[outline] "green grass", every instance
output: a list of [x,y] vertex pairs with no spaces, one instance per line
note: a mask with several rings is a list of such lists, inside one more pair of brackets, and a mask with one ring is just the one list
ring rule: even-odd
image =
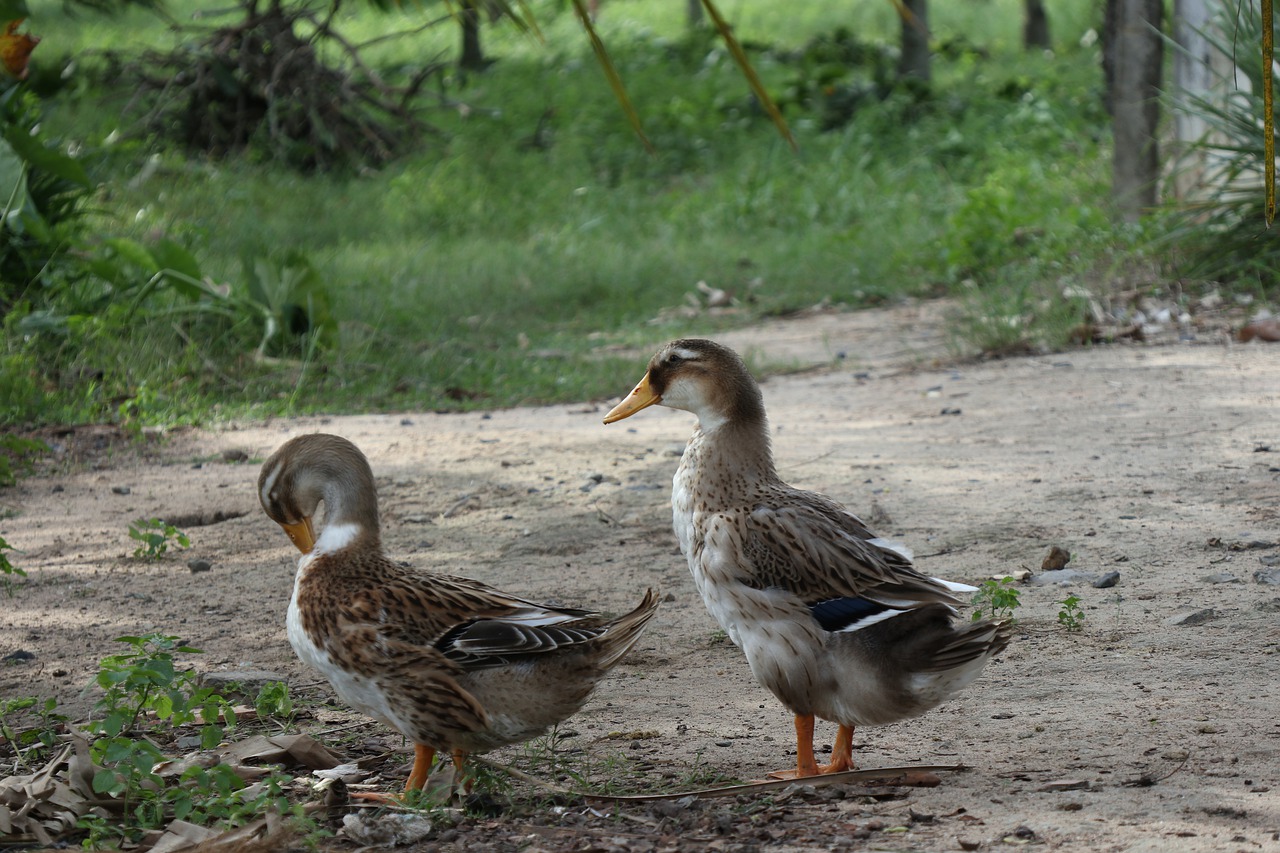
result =
[[[244,287],[242,259],[304,254],[322,279],[339,332],[325,347],[266,364],[251,357],[258,338],[242,327],[139,319],[132,325],[107,324],[60,358],[98,378],[93,385],[65,383],[43,410],[11,420],[60,419],[89,412],[146,422],[311,411],[486,407],[595,398],[622,393],[617,380],[637,367],[600,352],[604,344],[631,343],[646,349],[662,341],[828,300],[853,307],[990,285],[1051,299],[1061,282],[1131,245],[1105,215],[1109,162],[1097,48],[1078,46],[1094,8],[1083,1],[1052,10],[1058,55],[1023,54],[1018,44],[1019,3],[1007,0],[939,6],[931,20],[936,38],[961,47],[935,58],[936,87],[928,99],[901,92],[859,110],[845,126],[825,132],[820,102],[786,106],[801,152],[793,153],[752,103],[737,69],[716,42],[685,38],[681,4],[651,0],[608,0],[599,26],[658,153],[650,157],[631,133],[574,19],[550,4],[535,4],[545,42],[509,26],[485,27],[486,51],[501,59],[485,74],[447,80],[452,106],[426,112],[441,134],[426,136],[414,152],[380,171],[356,176],[302,175],[243,157],[209,162],[156,143],[117,142],[128,95],[91,75],[44,108],[50,131],[111,152],[94,227],[142,241],[163,233],[190,247],[206,276],[236,292]],[[896,44],[898,24],[888,3],[845,8],[743,0],[723,5],[767,86],[781,98],[811,85],[817,70],[797,57],[802,45],[842,24],[866,38]],[[32,0],[31,30],[43,37],[37,61],[75,52],[92,72],[96,49],[171,45],[163,24],[137,11],[117,20],[67,20],[54,0]],[[749,299],[748,313],[731,320],[649,322],[686,298],[700,279]],[[455,28],[446,26],[378,46],[369,55],[387,77],[454,50]],[[424,19],[410,12],[381,17],[346,4],[344,29],[356,42]],[[550,148],[523,146],[549,109]],[[149,179],[129,182],[154,154],[157,167]],[[121,397],[134,400],[122,415],[111,408]],[[182,8],[226,8],[211,0]]]

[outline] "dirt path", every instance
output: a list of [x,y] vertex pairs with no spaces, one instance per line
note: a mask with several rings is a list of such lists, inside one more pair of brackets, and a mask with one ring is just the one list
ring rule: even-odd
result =
[[[856,733],[861,765],[963,763],[933,789],[804,791],[768,799],[647,808],[619,821],[574,810],[532,818],[465,821],[440,840],[445,848],[615,849],[970,849],[1026,842],[1068,850],[1280,850],[1280,587],[1263,582],[1280,558],[1280,345],[1232,345],[1221,337],[1173,346],[1116,346],[1052,356],[938,368],[945,338],[937,305],[785,321],[719,338],[785,364],[836,366],[772,378],[764,384],[779,469],[790,482],[835,496],[915,551],[927,572],[970,583],[1024,567],[1036,571],[1053,544],[1072,552],[1071,568],[1094,574],[1119,571],[1117,586],[1023,587],[1017,640],[973,688],[924,718]],[[3,604],[0,656],[22,650],[35,657],[0,668],[0,696],[49,695],[81,713],[91,701],[78,695],[117,636],[161,630],[202,649],[200,669],[265,669],[283,674],[301,692],[316,681],[289,650],[283,623],[296,553],[256,505],[257,464],[287,437],[315,429],[342,433],[365,449],[377,473],[390,554],[544,599],[620,612],[652,585],[670,595],[641,644],[571,726],[587,773],[691,779],[710,770],[748,780],[793,762],[791,718],[751,677],[740,654],[722,638],[697,598],[669,526],[669,482],[693,418],[658,408],[606,429],[600,403],[480,413],[312,418],[177,434],[144,449],[99,453],[93,465],[28,479],[0,494],[0,530],[31,577]],[[129,559],[128,521],[149,515],[182,519],[193,548],[152,564]],[[1056,616],[1070,592],[1083,600],[1084,631],[1068,634]],[[616,389],[623,395],[643,372],[647,351]],[[191,557],[210,561],[210,572],[189,571]]]

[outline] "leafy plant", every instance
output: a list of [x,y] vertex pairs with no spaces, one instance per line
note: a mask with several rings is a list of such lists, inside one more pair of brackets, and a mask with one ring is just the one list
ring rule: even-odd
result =
[[294,707],[287,683],[272,681],[262,685],[254,701],[254,708],[260,718],[275,718],[288,719],[292,717],[294,712]]
[[0,574],[4,574],[0,581],[7,596],[13,597],[13,576],[27,577],[27,573],[19,567],[13,565],[3,551],[14,550],[3,537],[0,537]]
[[199,724],[200,747],[210,750],[237,724],[231,704],[210,688],[197,686],[193,670],[179,670],[173,655],[200,652],[183,644],[176,637],[154,634],[118,638],[129,650],[102,659],[95,682],[104,692],[93,708],[98,717],[87,726],[94,738],[90,754],[99,768],[92,781],[94,792],[122,800],[127,819],[122,823],[91,814],[79,824],[90,832],[84,845],[92,849],[110,840],[134,841],[142,831],[159,827],[174,817],[202,824],[219,823],[236,825],[270,807],[289,814],[294,810],[280,793],[281,778],[273,774],[246,796],[246,784],[229,766],[189,767],[172,783],[157,771],[167,757],[158,744],[157,729]]
[[1080,598],[1074,594],[1070,594],[1064,599],[1057,617],[1060,624],[1069,632],[1079,632],[1084,628],[1085,615],[1080,605]]
[[48,451],[48,447],[44,442],[7,433],[0,435],[0,486],[14,485],[17,473],[30,471],[32,467],[32,457]]
[[171,538],[177,548],[190,548],[190,540],[186,533],[160,519],[154,517],[149,519],[138,519],[129,524],[129,537],[141,543],[133,553],[133,557],[148,560],[157,560],[168,550]]
[[65,723],[68,717],[57,712],[57,701],[51,698],[42,700],[32,697],[0,700],[0,735],[13,748],[16,761],[21,765],[30,766],[32,758],[42,755],[55,745],[59,730]]
[[178,671],[173,658],[175,653],[201,653],[198,649],[182,645],[177,637],[152,633],[140,637],[124,636],[116,639],[128,646],[130,650],[102,659],[95,681],[105,692],[95,705],[95,710],[104,715],[89,727],[96,734],[114,736],[133,729],[144,714],[174,726],[187,724],[203,718],[210,727],[202,733],[202,740],[215,746],[223,731],[213,723],[222,714],[231,728],[235,726],[235,718],[230,705],[212,689],[197,687],[193,671]]
[[[1187,62],[1206,63],[1213,80],[1207,93],[1176,91],[1170,96],[1173,109],[1201,121],[1206,130],[1200,139],[1189,143],[1189,153],[1173,178],[1187,187],[1173,206],[1174,214],[1170,229],[1156,243],[1161,249],[1172,250],[1183,274],[1197,278],[1254,284],[1270,290],[1280,283],[1280,241],[1264,219],[1265,196],[1262,189],[1266,155],[1262,130],[1264,81],[1262,63],[1239,61],[1240,45],[1260,45],[1264,26],[1258,4],[1218,0],[1212,22],[1199,33],[1222,62],[1199,56],[1188,56]],[[1247,86],[1236,75],[1247,77]],[[1185,50],[1174,43],[1172,49]]]
[[971,603],[975,609],[971,618],[976,621],[987,616],[998,619],[1012,619],[1013,611],[1020,606],[1018,590],[1013,586],[1014,580],[1007,576],[1001,579],[988,579],[982,583],[972,597]]

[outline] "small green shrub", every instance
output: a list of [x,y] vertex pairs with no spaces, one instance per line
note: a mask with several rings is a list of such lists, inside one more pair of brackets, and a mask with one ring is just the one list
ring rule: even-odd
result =
[[[178,671],[173,658],[174,653],[201,653],[196,649],[179,644],[178,638],[153,633],[139,637],[123,636],[116,640],[129,646],[129,651],[103,658],[95,681],[105,693],[94,706],[103,716],[89,726],[92,733],[115,736],[134,728],[144,714],[153,715],[156,720],[175,726],[194,722],[198,719],[217,720],[219,713],[227,715],[228,726],[235,727],[234,715],[229,704],[210,688],[197,688],[193,671]],[[212,730],[202,733],[202,739],[216,744],[222,733],[220,728],[213,726]]]
[[157,560],[168,550],[171,538],[176,548],[190,548],[190,540],[186,533],[158,518],[138,519],[129,525],[129,537],[141,543],[133,552],[133,557],[151,561]]
[[294,706],[287,683],[281,682],[268,682],[261,687],[254,701],[254,708],[260,718],[269,718],[288,719],[292,718],[294,711]]
[[31,767],[35,760],[46,755],[56,745],[58,736],[68,717],[57,712],[57,701],[51,698],[42,700],[32,697],[0,700],[0,734],[13,749],[16,762],[25,767]]
[[269,810],[303,820],[301,806],[290,804],[282,790],[289,777],[273,772],[250,788],[230,765],[192,766],[173,779],[158,772],[169,757],[161,745],[176,727],[198,724],[201,749],[212,749],[237,725],[231,704],[210,688],[197,687],[194,671],[178,669],[173,655],[200,652],[180,643],[178,638],[154,633],[139,637],[127,636],[118,638],[129,650],[102,659],[95,683],[104,690],[94,709],[96,716],[86,728],[93,738],[90,752],[99,768],[92,779],[93,791],[120,802],[124,819],[92,813],[77,824],[88,833],[82,845],[87,849],[136,844],[144,834],[179,818],[199,825],[235,827]]
[[[1190,158],[1178,165],[1175,180],[1195,185],[1170,204],[1172,211],[1164,234],[1155,241],[1158,250],[1172,257],[1179,272],[1190,278],[1232,284],[1273,293],[1280,284],[1280,231],[1265,224],[1264,168],[1266,159],[1262,129],[1264,85],[1261,62],[1236,62],[1241,45],[1261,45],[1264,29],[1259,6],[1218,0],[1210,5],[1215,17],[1201,33],[1221,63],[1197,56],[1187,58],[1188,62],[1207,62],[1213,79],[1209,94],[1173,90],[1168,97],[1173,110],[1202,120],[1207,130],[1200,139],[1189,144]],[[1280,97],[1280,81],[1273,80],[1274,92]],[[1248,85],[1241,84],[1233,75],[1245,75]],[[1189,170],[1204,170],[1192,180]]]
[[13,565],[4,552],[8,550],[14,550],[3,537],[0,537],[0,572],[3,576],[0,581],[7,596],[13,597],[13,580],[14,576],[24,578],[28,575],[22,568]]
[[1020,606],[1018,590],[1013,586],[1014,582],[1012,578],[1007,576],[1001,579],[990,579],[982,583],[972,597],[971,604],[975,608],[971,618],[976,621],[988,616],[997,619],[1011,619],[1015,609]]
[[14,485],[19,474],[29,472],[33,466],[32,459],[36,456],[50,450],[44,442],[11,434],[0,434],[0,487]]
[[1084,612],[1080,606],[1080,598],[1072,593],[1063,600],[1058,616],[1059,623],[1069,632],[1078,632],[1083,629],[1085,618]]

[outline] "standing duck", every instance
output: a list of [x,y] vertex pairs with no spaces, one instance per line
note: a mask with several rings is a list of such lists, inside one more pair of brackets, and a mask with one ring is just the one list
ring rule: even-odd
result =
[[[653,357],[636,388],[603,419],[609,425],[656,403],[695,414],[699,420],[673,479],[673,526],[705,606],[746,657],[755,678],[796,715],[797,767],[771,775],[785,779],[853,769],[852,737],[855,726],[891,723],[927,712],[974,680],[988,661],[1007,647],[1012,631],[1007,623],[988,620],[956,625],[958,594],[975,588],[920,574],[903,547],[874,536],[862,521],[830,498],[789,486],[777,476],[771,453],[768,424],[760,388],[736,352],[709,340],[687,339],[670,342]],[[815,716],[839,725],[830,765],[818,765],[812,749]]]
[[[415,760],[405,790],[422,789],[437,751],[448,752],[460,773],[466,753],[486,751],[532,738],[579,711],[598,682],[634,645],[659,604],[651,589],[635,610],[613,621],[588,611],[535,604],[473,580],[407,568],[389,559],[382,549],[375,482],[367,459],[351,441],[334,435],[310,434],[288,440],[264,463],[259,480],[259,498],[267,515],[282,527],[302,553],[287,616],[287,636],[300,659],[325,675],[343,701],[403,734],[415,743]],[[325,523],[317,539],[312,519],[321,501],[325,504]]]

